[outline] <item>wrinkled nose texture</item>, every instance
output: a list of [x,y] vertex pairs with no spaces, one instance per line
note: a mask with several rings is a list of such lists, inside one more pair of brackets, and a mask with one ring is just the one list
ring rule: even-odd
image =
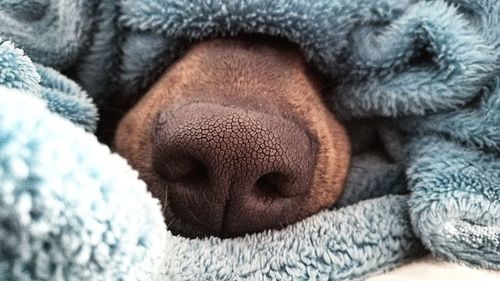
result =
[[166,112],[161,112],[156,120],[153,141],[153,165],[156,172],[165,183],[168,203],[174,214],[184,222],[208,235],[216,235],[224,237],[232,237],[279,227],[297,220],[303,206],[305,197],[310,193],[315,163],[315,150],[313,143],[305,131],[297,125],[281,117],[238,108],[206,103],[195,103]]

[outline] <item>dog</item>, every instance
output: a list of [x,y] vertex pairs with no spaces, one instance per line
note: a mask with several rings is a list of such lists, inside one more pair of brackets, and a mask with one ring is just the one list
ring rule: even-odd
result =
[[280,39],[255,36],[241,36],[230,38],[216,38],[193,43],[179,59],[165,71],[159,79],[119,121],[113,141],[114,150],[127,159],[147,184],[152,195],[160,200],[167,225],[173,233],[187,237],[215,236],[229,238],[271,229],[278,229],[301,220],[333,205],[341,193],[346,179],[350,160],[350,145],[346,130],[325,105],[320,92],[324,84],[320,75],[311,70],[298,47]]

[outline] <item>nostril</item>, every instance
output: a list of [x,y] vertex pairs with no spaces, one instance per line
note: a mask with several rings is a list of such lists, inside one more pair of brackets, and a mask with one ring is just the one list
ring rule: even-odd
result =
[[163,163],[163,165],[155,167],[158,172],[166,181],[184,184],[184,185],[197,187],[209,183],[209,175],[208,170],[204,164],[200,161],[196,159],[188,157],[174,157],[166,161],[159,161]]
[[270,198],[289,197],[283,193],[284,185],[287,184],[286,177],[280,173],[276,172],[272,172],[264,175],[259,178],[258,179],[255,184],[255,187],[259,194]]
[[180,176],[177,180],[177,182],[186,184],[192,186],[200,186],[200,185],[208,183],[209,179],[208,171],[204,165],[200,162],[194,162],[190,170],[186,171],[186,173],[182,176]]

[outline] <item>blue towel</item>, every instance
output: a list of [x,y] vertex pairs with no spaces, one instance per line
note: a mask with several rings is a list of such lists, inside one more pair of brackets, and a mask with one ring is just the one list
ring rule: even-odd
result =
[[158,202],[147,193],[145,184],[137,179],[137,173],[130,169],[125,160],[111,153],[108,148],[98,143],[95,137],[87,131],[95,126],[96,114],[95,107],[77,85],[53,70],[35,65],[9,42],[2,42],[0,46],[0,238],[0,280],[124,280],[125,276],[136,276],[140,280],[152,280],[144,275],[160,271],[158,265],[164,256],[166,230]]
[[[0,267],[0,279],[12,280],[356,280],[392,268],[420,255],[425,249],[442,258],[484,268],[500,269],[500,5],[496,0],[421,1],[405,0],[266,1],[262,0],[171,0],[73,1],[71,6],[63,0],[0,1],[0,36],[23,48],[34,63],[8,41],[0,45],[0,84],[17,91],[0,88]],[[326,93],[329,107],[346,122],[353,141],[354,156],[345,192],[335,207],[279,231],[270,231],[233,239],[187,239],[171,235],[163,224],[158,202],[152,199],[135,172],[91,135],[97,118],[96,109],[85,92],[99,105],[111,95],[124,98],[137,98],[178,55],[190,41],[240,33],[260,33],[284,37],[300,46],[311,64],[332,78],[333,83]],[[366,151],[375,140],[383,143],[384,151]],[[72,82],[48,66],[67,74],[79,84]],[[38,34],[53,40],[36,40]]]

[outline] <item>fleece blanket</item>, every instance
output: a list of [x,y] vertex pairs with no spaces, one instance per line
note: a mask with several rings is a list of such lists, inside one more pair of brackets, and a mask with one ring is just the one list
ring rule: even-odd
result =
[[[500,269],[500,4],[494,0],[417,1],[413,0],[295,0],[291,1],[239,0],[108,0],[102,1],[66,0],[2,0],[0,6],[0,152],[0,280],[358,280],[374,273],[387,270],[429,251],[441,258],[483,268]],[[309,62],[333,81],[323,94],[331,109],[345,121],[351,136],[354,154],[345,191],[336,206],[279,231],[270,231],[233,239],[189,239],[173,236],[163,222],[158,202],[147,193],[145,185],[125,161],[98,142],[93,134],[97,121],[96,105],[102,105],[109,98],[137,99],[179,55],[190,41],[219,36],[232,36],[240,33],[259,33],[283,37],[299,45]]]

